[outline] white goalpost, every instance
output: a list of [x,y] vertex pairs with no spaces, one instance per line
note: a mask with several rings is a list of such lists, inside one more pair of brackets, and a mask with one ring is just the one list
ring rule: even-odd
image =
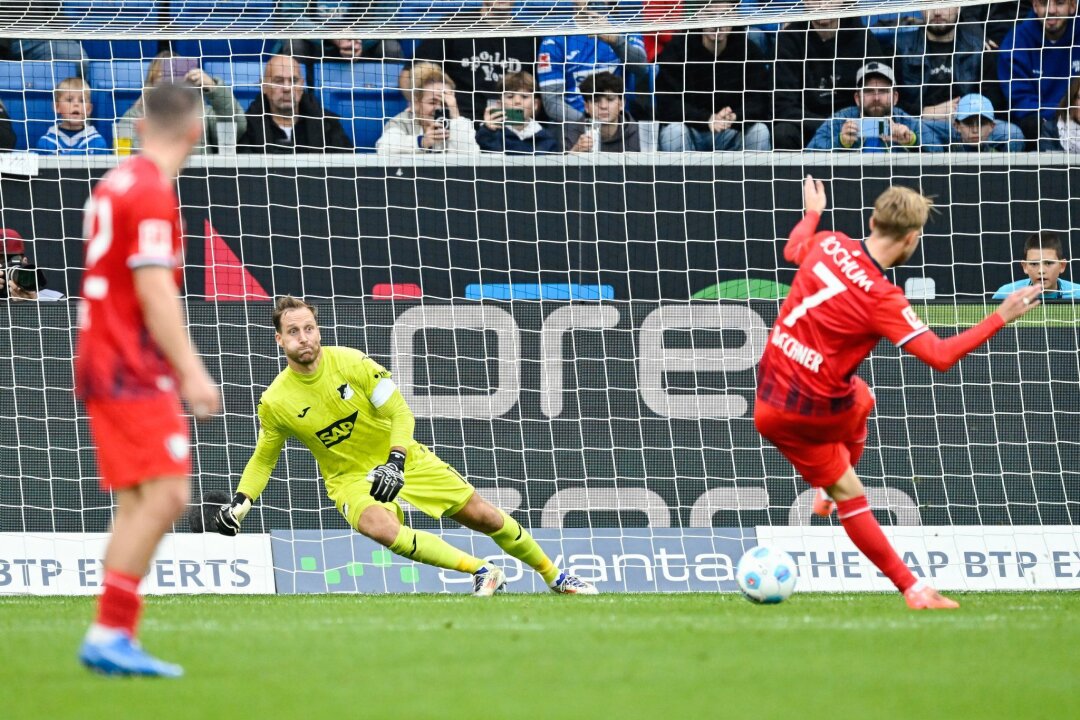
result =
[[[650,85],[626,90],[641,109],[639,151],[536,154],[425,152],[388,156],[374,151],[385,123],[409,106],[399,84],[424,39],[640,34],[746,26],[773,99],[780,35],[817,18],[854,18],[895,66],[898,34],[922,31],[915,11],[961,5],[960,24],[987,29],[982,3],[892,2],[623,3],[521,2],[492,14],[477,3],[73,0],[0,4],[0,36],[42,40],[81,41],[84,58],[0,60],[0,95],[12,132],[13,152],[0,153],[0,227],[15,231],[60,301],[0,299],[0,594],[93,594],[101,588],[100,554],[115,502],[100,490],[84,408],[73,397],[72,360],[82,262],[82,208],[96,180],[138,147],[123,139],[125,116],[138,102],[155,54],[194,46],[220,97],[206,97],[216,134],[177,181],[185,228],[185,301],[193,338],[224,393],[224,415],[194,427],[193,502],[211,490],[232,493],[255,444],[258,397],[283,366],[271,323],[272,299],[290,292],[319,306],[324,344],[360,348],[389,369],[417,418],[416,436],[533,534],[556,562],[607,591],[734,591],[734,564],[745,549],[764,541],[790,552],[800,565],[800,590],[883,590],[891,587],[848,542],[837,522],[811,516],[809,488],[752,426],[756,367],[795,270],[783,259],[782,243],[801,216],[800,180],[808,173],[826,180],[830,205],[821,225],[859,237],[875,197],[890,184],[910,185],[936,200],[920,253],[891,275],[934,331],[945,336],[975,323],[993,307],[997,288],[1024,277],[1023,244],[1030,235],[1054,234],[1071,262],[1079,182],[1068,151],[964,152],[954,145],[921,152],[663,151],[658,103],[683,101],[654,85],[663,70],[653,59],[641,63]],[[906,561],[942,590],[1079,589],[1080,585],[1080,353],[1076,304],[1067,296],[1033,312],[943,375],[884,343],[858,371],[877,393],[867,450],[858,468],[874,510]],[[327,496],[310,451],[291,440],[237,539],[192,533],[181,522],[162,547],[143,588],[148,592],[437,592],[467,590],[471,579],[400,559],[350,529]],[[247,152],[240,138],[262,93],[266,56],[293,48],[308,95],[338,118],[355,152]],[[35,154],[35,143],[58,122],[53,107],[57,86],[81,76],[93,108],[86,114],[109,144],[103,155]],[[513,591],[543,591],[543,582],[485,537],[405,507],[406,521],[506,567]],[[399,40],[402,57],[345,60],[323,56],[323,40]],[[564,120],[540,117],[562,139]]]

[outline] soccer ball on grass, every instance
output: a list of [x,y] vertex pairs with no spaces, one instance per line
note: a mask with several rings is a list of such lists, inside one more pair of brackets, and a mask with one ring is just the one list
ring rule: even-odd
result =
[[747,551],[738,562],[736,570],[736,580],[743,595],[752,602],[763,604],[773,604],[781,602],[791,595],[795,587],[797,579],[797,567],[790,555],[783,551],[765,546],[757,546]]

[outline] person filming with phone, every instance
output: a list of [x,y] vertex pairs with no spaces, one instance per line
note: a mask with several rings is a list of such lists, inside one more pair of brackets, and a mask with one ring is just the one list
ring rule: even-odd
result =
[[506,74],[500,84],[501,100],[490,100],[484,114],[484,122],[477,131],[476,140],[482,151],[497,152],[511,154],[537,154],[558,153],[561,149],[559,139],[540,124],[534,117],[540,103],[535,93],[535,80],[528,71]]
[[65,294],[47,288],[47,282],[44,272],[35,266],[26,253],[25,243],[20,233],[13,229],[0,227],[0,299],[23,300],[38,300],[42,301],[63,299]]
[[903,150],[920,150],[923,131],[921,120],[910,115],[897,105],[898,98],[892,69],[884,63],[870,62],[863,66],[856,75],[856,90],[853,95],[855,104],[839,111],[819,128],[808,145],[807,150],[852,150],[866,152],[881,152]]
[[479,151],[472,122],[459,113],[453,82],[438,65],[430,63],[416,63],[402,80],[403,91],[409,100],[409,107],[388,121],[376,145],[377,153],[384,155],[396,155],[435,152],[475,153]]

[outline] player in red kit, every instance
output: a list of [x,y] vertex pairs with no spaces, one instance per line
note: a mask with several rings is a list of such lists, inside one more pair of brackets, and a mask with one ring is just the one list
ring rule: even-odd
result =
[[870,237],[860,242],[834,231],[816,231],[827,202],[823,184],[808,176],[804,184],[805,216],[791,234],[783,252],[786,259],[799,265],[791,290],[770,333],[760,365],[754,422],[761,435],[774,444],[808,483],[823,492],[815,503],[815,513],[829,515],[834,505],[842,525],[854,544],[894,583],[912,609],[951,609],[959,606],[913,576],[884,535],[867,502],[864,487],[854,471],[865,446],[868,419],[875,402],[872,391],[854,371],[883,337],[939,371],[945,371],[1011,321],[1036,307],[1041,286],[1024,288],[1010,295],[997,310],[969,330],[942,341],[917,317],[901,290],[885,277],[885,270],[905,263],[916,250],[933,202],[913,190],[893,185],[876,200],[870,223]]
[[177,677],[183,669],[150,656],[134,641],[141,604],[138,586],[160,541],[189,501],[189,430],[181,408],[181,398],[200,420],[219,411],[220,394],[193,349],[187,333],[178,288],[181,278],[181,227],[174,182],[202,131],[202,99],[193,88],[162,84],[144,94],[144,116],[137,125],[144,151],[105,175],[95,187],[85,210],[86,251],[75,375],[77,392],[86,405],[104,491],[114,491],[118,503],[104,560],[105,576],[96,618],[80,648],[79,660],[91,669],[108,674]]

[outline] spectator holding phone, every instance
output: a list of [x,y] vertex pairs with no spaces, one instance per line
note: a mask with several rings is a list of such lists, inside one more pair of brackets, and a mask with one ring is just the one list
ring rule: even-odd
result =
[[0,299],[23,300],[59,300],[65,297],[63,293],[54,290],[46,289],[47,281],[43,271],[35,266],[26,253],[25,243],[19,231],[8,228],[0,228]]
[[865,152],[876,152],[919,149],[923,131],[922,121],[911,116],[896,105],[898,99],[893,72],[888,65],[878,62],[868,62],[857,72],[854,105],[841,110],[820,126],[807,147],[808,150],[853,150]]
[[[171,52],[165,51],[158,54],[150,64],[144,84],[144,89],[166,83],[187,83],[201,90],[207,109],[204,115],[205,126],[203,135],[192,151],[193,155],[220,152],[225,145],[235,145],[236,139],[246,132],[248,120],[230,88],[224,85],[221,80],[210,76],[200,68],[198,59],[173,56]],[[117,122],[115,128],[115,145],[119,154],[128,154],[141,148],[135,129],[135,121],[143,116],[143,97],[138,100]]]
[[409,104],[405,110],[389,120],[376,144],[376,152],[385,155],[397,155],[433,152],[451,152],[474,153],[479,151],[472,122],[458,111],[454,82],[434,63],[416,63],[403,80],[405,84],[403,88]]
[[584,99],[587,122],[568,123],[564,130],[564,146],[568,152],[581,153],[608,152],[640,152],[641,148],[639,128],[638,124],[627,118],[625,112],[623,78],[609,72],[601,72],[584,78],[579,89]]
[[561,149],[559,139],[536,121],[534,117],[540,103],[535,94],[535,82],[533,76],[525,71],[505,75],[500,85],[501,100],[490,101],[484,115],[484,121],[477,132],[476,139],[481,150],[511,154],[535,154],[558,153]]

